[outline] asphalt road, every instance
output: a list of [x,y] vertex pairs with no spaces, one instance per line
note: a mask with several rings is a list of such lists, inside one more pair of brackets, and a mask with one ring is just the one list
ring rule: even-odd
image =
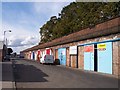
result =
[[96,73],[83,71],[74,69],[68,68],[62,66],[48,65],[43,65],[36,62],[23,60],[15,60],[15,65],[14,72],[16,84],[17,89],[18,88],[118,88],[118,80],[115,78],[114,77]]

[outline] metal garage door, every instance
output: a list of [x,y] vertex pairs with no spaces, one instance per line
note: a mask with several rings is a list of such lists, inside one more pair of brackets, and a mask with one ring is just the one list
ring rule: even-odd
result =
[[109,42],[105,43],[97,44],[98,52],[98,72],[100,72],[112,74],[112,42]]
[[62,48],[58,49],[58,57],[60,61],[61,66],[62,65],[66,65],[66,48]]
[[94,72],[94,45],[86,45],[88,46],[84,46],[84,69],[87,70],[93,70]]

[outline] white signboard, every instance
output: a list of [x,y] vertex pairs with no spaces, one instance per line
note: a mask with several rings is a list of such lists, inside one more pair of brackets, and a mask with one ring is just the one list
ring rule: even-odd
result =
[[71,46],[70,49],[70,54],[77,54],[77,46]]

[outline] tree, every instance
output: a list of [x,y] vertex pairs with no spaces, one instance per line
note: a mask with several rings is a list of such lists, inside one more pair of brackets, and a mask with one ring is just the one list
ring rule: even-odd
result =
[[41,41],[42,42],[47,42],[52,40],[53,34],[53,29],[57,22],[57,18],[58,17],[55,16],[51,17],[52,18],[48,21],[47,22],[47,23],[43,25],[40,29]]
[[98,23],[100,23],[107,20],[120,15],[120,2],[75,2],[71,3],[71,4],[67,6],[62,9],[61,13],[59,13],[59,18],[55,17],[57,16],[52,16],[49,21],[40,28],[41,42],[43,43],[48,42],[56,38],[58,38],[69,34],[75,32],[79,31],[85,28],[93,26]]
[[12,48],[9,48],[7,49],[8,51],[9,56],[13,51]]

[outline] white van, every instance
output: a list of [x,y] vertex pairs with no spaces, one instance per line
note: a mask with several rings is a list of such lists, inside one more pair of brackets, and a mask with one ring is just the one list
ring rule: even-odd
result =
[[53,64],[54,63],[54,59],[53,55],[46,55],[44,54],[40,60],[40,63],[45,64]]

